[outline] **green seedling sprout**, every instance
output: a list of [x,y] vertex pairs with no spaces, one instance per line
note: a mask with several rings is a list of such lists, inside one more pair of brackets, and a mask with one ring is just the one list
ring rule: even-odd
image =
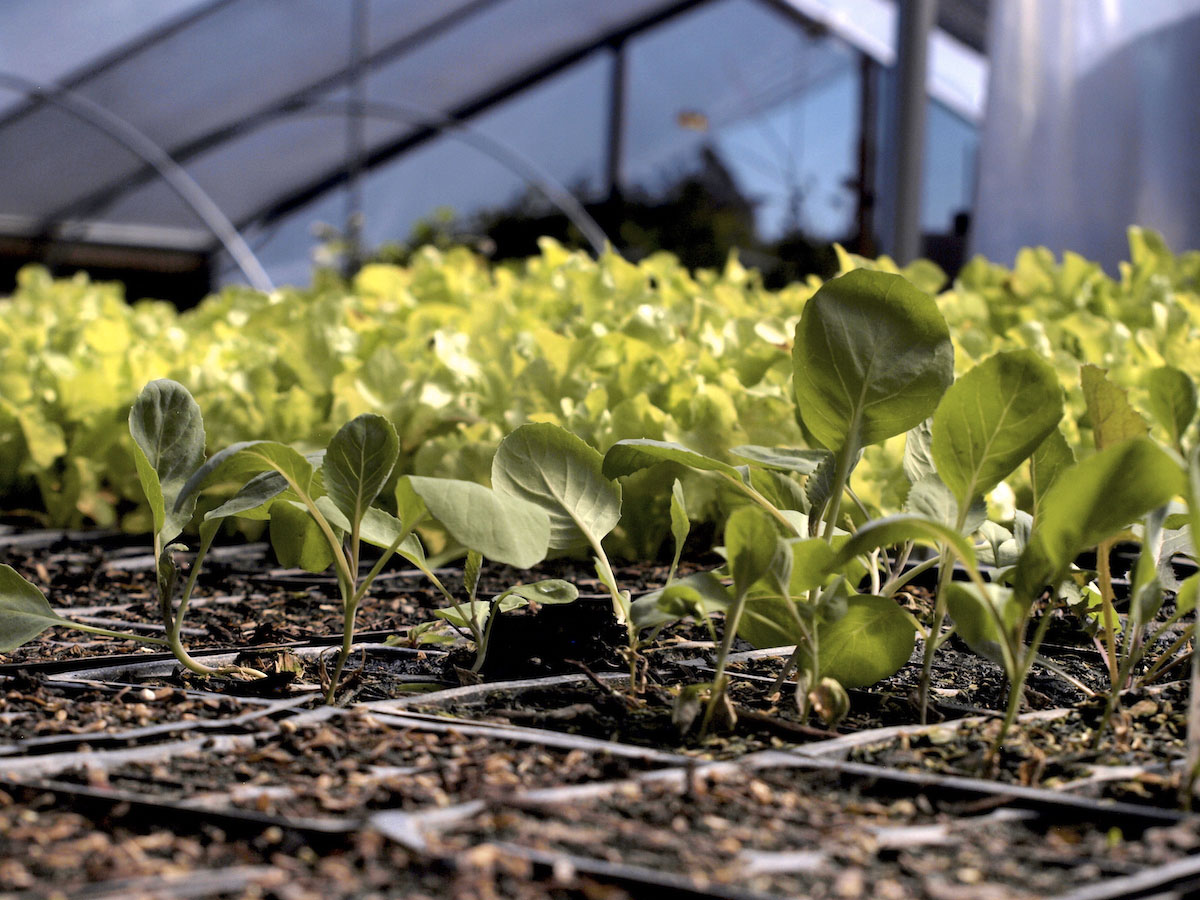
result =
[[185,669],[199,675],[233,675],[263,677],[260,671],[239,665],[210,667],[191,656],[182,640],[183,623],[202,563],[216,533],[216,527],[202,528],[200,546],[176,606],[175,598],[179,573],[173,552],[187,548],[175,541],[192,518],[196,497],[186,495],[185,484],[204,464],[205,434],[201,410],[185,387],[166,379],[151,382],[143,388],[131,409],[128,419],[138,477],[151,509],[153,524],[153,552],[160,610],[166,636],[161,638],[110,630],[76,622],[53,611],[42,592],[7,566],[0,567],[0,652],[7,652],[30,640],[49,627],[61,626],[92,634],[159,646],[170,651]]
[[[206,515],[203,528],[228,515],[272,519],[272,542],[278,552],[311,570],[320,571],[332,564],[343,603],[342,643],[326,693],[326,702],[332,703],[352,646],[354,622],[359,608],[374,580],[392,555],[398,553],[415,564],[424,566],[423,554],[412,533],[416,521],[406,522],[372,505],[390,479],[398,454],[398,440],[393,426],[380,416],[365,413],[345,425],[335,434],[315,471],[313,462],[286,445],[266,440],[236,444],[216,454],[188,479],[175,506],[194,501],[199,492],[210,485],[241,482],[243,486],[233,498]],[[383,553],[365,576],[360,574],[360,554],[364,542],[385,548]]]

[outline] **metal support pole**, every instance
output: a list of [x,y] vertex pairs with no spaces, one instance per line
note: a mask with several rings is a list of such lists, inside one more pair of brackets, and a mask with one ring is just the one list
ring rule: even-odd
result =
[[621,169],[624,152],[627,61],[624,41],[612,43],[612,70],[610,88],[610,98],[608,148],[606,166],[606,198],[611,204],[620,200],[622,191]]
[[369,19],[368,0],[354,0],[351,11],[350,64],[348,68],[351,103],[348,107],[346,141],[346,155],[347,179],[344,274],[348,278],[352,277],[362,264],[364,253],[363,244],[363,225],[362,164],[365,153],[365,123],[362,110],[366,102],[366,90],[364,62],[368,52],[369,32]]
[[920,206],[925,124],[928,41],[936,18],[937,0],[898,0],[897,54],[898,58],[893,150],[894,156],[893,184],[894,200],[892,237],[894,258],[901,264],[909,263],[920,255]]
[[864,53],[860,57],[859,75],[860,83],[859,136],[857,160],[858,166],[858,178],[856,184],[856,238],[855,253],[870,257],[877,255],[876,236],[878,229],[876,218],[876,201],[878,126],[879,113],[878,100],[878,68],[872,57]]

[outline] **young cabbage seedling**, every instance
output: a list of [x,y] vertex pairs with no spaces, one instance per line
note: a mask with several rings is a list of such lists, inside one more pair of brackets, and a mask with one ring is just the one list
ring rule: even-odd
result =
[[[398,440],[393,426],[379,415],[363,414],[346,424],[332,437],[316,471],[311,461],[287,445],[266,440],[236,444],[218,453],[186,480],[175,507],[194,502],[200,491],[212,485],[239,481],[244,485],[232,499],[206,515],[204,527],[228,515],[272,519],[272,541],[278,553],[318,572],[333,564],[341,596],[343,613],[342,643],[326,693],[326,702],[332,703],[352,645],[355,616],[373,581],[394,553],[401,555],[417,565],[424,566],[423,552],[412,534],[416,519],[403,520],[372,505],[390,478],[398,455]],[[360,554],[364,542],[384,548],[384,552],[365,576],[360,574]]]
[[[905,432],[929,417],[953,378],[953,353],[948,330],[932,298],[899,276],[859,269],[825,283],[806,304],[795,332],[792,357],[794,393],[801,419],[818,449],[739,447],[732,452],[747,465],[735,467],[671,443],[646,440],[619,441],[606,453],[604,473],[615,478],[667,460],[711,473],[774,520],[783,533],[792,537],[793,575],[782,591],[766,587],[735,602],[739,622],[746,612],[743,636],[757,645],[797,645],[780,678],[806,661],[805,686],[815,689],[834,672],[820,661],[820,645],[828,639],[835,647],[886,645],[876,657],[896,666],[878,677],[889,675],[906,661],[918,626],[912,616],[885,598],[860,595],[849,597],[836,575],[860,574],[859,564],[850,558],[843,573],[826,567],[837,545],[847,540],[841,509],[845,494],[858,502],[850,488],[850,476],[864,448]],[[767,495],[777,475],[805,477],[804,509],[781,508]],[[845,683],[857,683],[863,671],[879,672],[879,666],[842,665]],[[678,590],[655,598],[677,606]],[[802,711],[808,709],[809,691],[800,690]],[[828,710],[843,705],[823,703]],[[873,587],[878,581],[872,564]]]
[[542,507],[525,499],[496,491],[475,483],[452,479],[409,476],[399,481],[398,493],[410,493],[415,504],[444,527],[453,540],[468,549],[464,572],[465,603],[454,597],[436,577],[433,582],[451,604],[448,608],[436,611],[435,615],[474,643],[476,655],[471,671],[478,672],[484,664],[494,624],[500,614],[532,604],[561,604],[573,602],[579,595],[575,586],[559,579],[549,579],[510,587],[489,601],[476,599],[479,577],[484,558],[526,570],[541,562],[548,552],[551,536],[551,517]]
[[216,532],[216,527],[201,528],[201,544],[176,607],[175,598],[179,572],[172,553],[186,547],[175,542],[193,516],[195,496],[184,496],[185,482],[204,464],[205,436],[201,411],[189,392],[181,384],[166,379],[147,383],[130,410],[129,423],[138,477],[151,509],[154,530],[153,546],[160,610],[166,636],[160,638],[99,628],[73,621],[53,611],[42,592],[9,567],[0,567],[0,652],[9,652],[50,627],[61,626],[89,633],[164,647],[188,670],[200,675],[233,674],[262,677],[259,671],[237,665],[210,667],[190,656],[182,641],[183,623],[200,568]]
[[[1145,514],[1168,503],[1182,488],[1183,480],[1178,464],[1152,441],[1139,436],[1120,442],[1062,471],[1052,486],[1047,490],[1028,543],[1015,566],[1005,574],[1006,583],[964,585],[956,582],[946,585],[946,604],[961,637],[973,650],[1003,666],[1010,682],[1010,694],[1005,719],[986,762],[995,756],[1019,712],[1024,683],[1060,597],[1059,589],[1077,555],[1106,541]],[[1024,640],[1039,599],[1048,589],[1049,603],[1027,645]]]

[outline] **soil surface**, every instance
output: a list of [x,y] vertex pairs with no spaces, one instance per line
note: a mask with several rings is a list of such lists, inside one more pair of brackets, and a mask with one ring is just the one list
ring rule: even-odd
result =
[[85,766],[56,775],[54,781],[110,788],[165,800],[199,803],[208,808],[232,807],[287,818],[343,817],[358,821],[375,809],[439,807],[474,799],[502,800],[516,790],[623,778],[634,772],[663,765],[604,752],[558,748],[479,735],[383,723],[366,711],[356,710],[311,724],[283,721],[274,734],[261,736],[241,747],[225,752],[192,753],[150,763],[132,763],[105,769]]
[[788,769],[693,776],[683,789],[674,783],[626,785],[601,798],[495,805],[448,828],[435,838],[439,850],[451,852],[489,841],[581,856],[688,878],[697,888],[720,891],[721,886],[775,896],[825,898],[1024,898],[1053,896],[1097,879],[1124,875],[1200,848],[1200,838],[1194,825],[1149,832],[1143,840],[1129,840],[1100,823],[1053,824],[1017,810],[981,810],[968,805],[940,802],[934,793],[899,799],[880,798],[859,784],[844,785],[836,775]]

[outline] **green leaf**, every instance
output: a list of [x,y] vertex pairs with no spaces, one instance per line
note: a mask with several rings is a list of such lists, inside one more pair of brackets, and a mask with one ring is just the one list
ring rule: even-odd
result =
[[[914,484],[910,490],[905,507],[906,511],[941,523],[951,528],[957,528],[959,512],[958,500],[937,475],[929,475]],[[974,533],[986,520],[987,508],[981,497],[977,497],[968,509],[962,528],[956,530],[966,535]]]
[[738,625],[738,636],[757,649],[792,646],[804,643],[808,639],[798,619],[798,601],[777,596],[748,597]]
[[789,584],[789,594],[793,597],[798,597],[807,592],[822,585],[834,569],[835,551],[824,539],[810,538],[785,541],[790,547],[792,555],[791,577]]
[[178,509],[183,503],[194,502],[200,491],[211,485],[231,482],[243,484],[259,473],[273,471],[282,475],[289,487],[300,495],[307,496],[313,477],[313,465],[300,453],[287,445],[271,441],[249,441],[235,444],[217,453],[192,474],[180,492],[175,505]]
[[421,497],[433,518],[444,526],[455,541],[491,560],[524,569],[530,568],[543,560],[548,550],[551,532],[550,516],[541,506],[521,498],[499,493],[476,483],[451,479],[408,476],[408,480],[416,494]]
[[929,475],[935,475],[937,471],[933,458],[931,446],[932,440],[932,418],[928,418],[907,431],[902,464],[903,470],[910,483],[915,484]]
[[1046,494],[1059,477],[1075,463],[1075,456],[1060,429],[1056,428],[1050,432],[1031,456],[1030,475],[1034,504],[1034,519],[1039,519]]
[[803,423],[826,448],[837,451],[847,446],[861,448],[909,430],[933,413],[939,399],[953,380],[953,352],[948,329],[932,298],[896,275],[859,269],[826,282],[805,305],[793,344],[794,391]]
[[[1002,645],[1005,640],[1020,640],[1019,632],[1026,620],[1027,607],[1016,598],[1012,590],[1000,584],[988,584],[986,597],[974,584],[951,582],[946,588],[947,608],[962,639],[974,652],[1000,666],[1006,666]],[[998,620],[1003,623],[1004,633],[998,628]]]
[[603,475],[608,478],[618,478],[666,462],[674,462],[697,470],[718,472],[741,482],[742,476],[735,467],[692,450],[676,443],[647,439],[629,439],[619,441],[613,445],[603,457]]
[[1113,536],[1151,510],[1166,504],[1184,488],[1181,470],[1171,457],[1148,438],[1136,437],[1102,450],[1063,472],[1047,494],[1028,546],[1017,564],[1014,585],[1023,597],[1030,598],[1048,584],[1055,584],[1078,554]]
[[1196,416],[1198,403],[1196,383],[1186,372],[1172,366],[1165,366],[1149,371],[1146,380],[1148,395],[1147,402],[1151,414],[1166,430],[1173,444],[1180,445],[1183,436]]
[[493,489],[499,494],[524,500],[541,507],[549,516],[551,528],[550,549],[572,549],[590,544],[596,546],[620,522],[621,487],[602,472],[602,455],[579,438],[551,423],[522,425],[502,441],[493,459],[492,476]]
[[1192,611],[1196,608],[1198,595],[1200,595],[1200,574],[1193,574],[1184,580],[1177,591],[1175,603],[1177,611],[1185,614]]
[[662,589],[643,595],[632,603],[630,618],[638,630],[669,624],[690,616],[703,616],[727,611],[732,599],[722,582],[710,572],[699,572],[674,582]]
[[728,518],[725,527],[725,545],[729,571],[733,579],[735,596],[744,597],[753,585],[769,573],[781,552],[791,558],[791,548],[782,541],[772,520],[764,510],[754,506],[738,507]]
[[579,596],[578,588],[573,584],[561,579],[545,579],[530,583],[519,584],[509,588],[505,593],[514,595],[536,604],[545,605],[559,605],[574,602]]
[[1107,371],[1089,363],[1081,367],[1080,376],[1083,394],[1097,449],[1102,450],[1133,437],[1144,436],[1149,430],[1145,420],[1133,409],[1128,400],[1126,391],[1111,383],[1106,376]]
[[7,565],[0,565],[0,653],[10,652],[36,637],[48,628],[60,625],[70,626],[75,623],[55,613],[40,590]]
[[278,472],[268,471],[255,476],[245,483],[233,497],[205,514],[205,522],[237,515],[252,520],[265,520],[270,518],[270,506],[276,499],[295,499],[294,495],[287,498],[282,497],[289,490],[286,480]]
[[191,518],[195,505],[195,497],[182,496],[184,487],[195,471],[204,463],[205,433],[200,409],[186,388],[174,381],[160,379],[149,383],[142,389],[129,413],[128,424],[135,448],[134,457],[139,480],[150,504],[156,533],[164,546],[180,534]]
[[777,448],[752,445],[740,445],[729,450],[732,456],[746,462],[777,471],[795,473],[806,476],[814,473],[817,469],[830,455],[828,451],[819,449],[801,449]]
[[372,414],[362,414],[342,426],[330,441],[322,467],[326,492],[353,526],[357,525],[389,479],[398,456],[398,439],[394,427],[383,417]]
[[848,599],[846,613],[835,621],[821,624],[819,629],[820,673],[822,677],[831,677],[847,688],[868,687],[892,675],[907,663],[914,649],[916,633],[914,625],[893,600],[870,595],[855,595]]
[[679,479],[673,481],[669,510],[670,527],[674,544],[674,552],[672,562],[668,572],[667,581],[673,580],[676,571],[690,530],[690,521],[687,510],[683,487]]
[[1031,350],[1017,350],[997,354],[978,364],[947,389],[933,416],[931,448],[939,476],[952,491],[962,511],[975,499],[991,490],[1035,451],[1063,417],[1062,392],[1053,368]]
[[[369,507],[360,525],[360,539],[367,544],[385,549],[391,547],[410,528],[398,518],[377,507]],[[397,547],[395,552],[424,571],[425,559],[423,548],[416,534],[408,533]]]
[[[468,621],[468,617],[474,618],[479,628],[484,628],[493,611],[493,605],[491,601],[481,600],[463,602],[457,607],[451,607],[435,610],[433,616],[442,619],[457,627],[467,629],[471,627]],[[521,597],[512,597],[501,607],[500,612],[522,607],[528,603]]]
[[972,546],[961,533],[937,521],[910,514],[885,517],[871,521],[858,530],[838,551],[834,564],[834,569],[840,569],[860,554],[865,555],[877,548],[898,545],[910,540],[948,546],[958,559],[971,567],[975,567],[975,554]]
[[270,506],[270,535],[272,547],[281,565],[287,568],[299,568],[309,572],[317,573],[325,571],[334,561],[333,552],[325,536],[305,506],[295,501],[277,501]]

